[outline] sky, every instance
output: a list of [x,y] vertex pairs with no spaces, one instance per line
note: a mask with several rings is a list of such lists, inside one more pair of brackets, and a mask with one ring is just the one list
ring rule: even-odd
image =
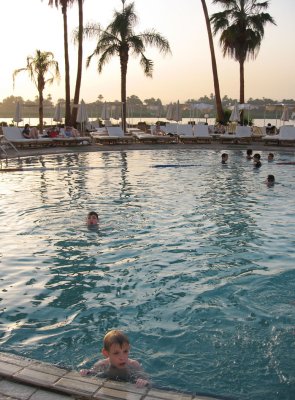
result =
[[[172,55],[162,55],[156,49],[148,47],[145,54],[154,61],[153,79],[145,77],[138,58],[130,56],[128,65],[127,84],[127,96],[136,95],[142,100],[153,97],[161,99],[164,104],[179,100],[183,102],[189,99],[196,99],[214,92],[210,54],[206,27],[201,0],[134,0],[135,8],[139,21],[135,28],[136,34],[148,29],[154,29],[168,39],[172,51]],[[59,63],[61,74],[61,81],[45,88],[44,97],[51,93],[54,103],[60,98],[65,98],[64,79],[64,59],[63,22],[61,10],[48,6],[48,0],[11,0],[1,1],[0,8],[1,15],[0,34],[1,38],[0,89],[0,101],[11,95],[33,100],[37,94],[36,88],[25,72],[17,75],[14,89],[12,75],[14,70],[25,67],[27,56],[34,55],[36,49],[53,52],[55,58]],[[295,98],[295,51],[294,42],[295,26],[294,22],[295,8],[295,0],[270,0],[269,12],[276,22],[276,26],[268,24],[265,28],[265,35],[257,59],[245,63],[245,98],[270,98],[278,101]],[[97,71],[97,59],[93,58],[88,69],[83,63],[81,95],[85,102],[94,102],[101,94],[105,101],[120,100],[120,69],[119,60],[116,56],[105,67],[100,75]],[[214,39],[221,93],[222,97],[226,95],[232,98],[239,98],[239,64],[231,59],[222,57],[218,36]],[[121,0],[84,0],[84,22],[98,22],[105,28],[112,19],[114,10],[121,10],[122,4]],[[78,9],[75,4],[68,11],[68,21],[71,86],[71,98],[73,98],[76,78],[77,49],[72,40],[72,32],[78,25]],[[86,39],[84,43],[84,60],[92,53],[95,47],[95,40]],[[217,5],[212,5],[211,0],[207,0],[207,7],[210,15],[221,10]]]

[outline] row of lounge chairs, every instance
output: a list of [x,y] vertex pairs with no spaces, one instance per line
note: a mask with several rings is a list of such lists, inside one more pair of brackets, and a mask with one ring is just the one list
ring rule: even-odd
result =
[[1,151],[5,151],[4,144],[7,143],[15,149],[29,147],[60,146],[86,144],[93,144],[105,145],[120,144],[143,143],[148,144],[195,143],[210,143],[215,139],[224,144],[242,144],[250,143],[258,139],[266,144],[281,145],[295,145],[295,127],[287,125],[281,127],[279,133],[275,135],[263,135],[262,129],[257,127],[253,128],[246,126],[237,126],[234,133],[228,133],[220,134],[210,132],[209,125],[173,124],[168,124],[165,126],[161,126],[159,131],[159,127],[151,126],[150,133],[144,132],[135,128],[129,130],[126,136],[121,128],[112,126],[111,127],[97,128],[95,131],[89,132],[89,136],[70,137],[65,137],[61,136],[53,138],[41,137],[37,139],[24,139],[21,133],[21,128],[15,127],[3,127],[4,143],[1,143]]
[[2,127],[3,137],[2,145],[3,149],[6,144],[12,147],[16,150],[18,148],[39,147],[43,147],[72,145],[87,144],[91,144],[91,140],[88,136],[66,137],[61,134],[60,136],[52,138],[46,137],[41,136],[37,138],[28,139],[23,137],[22,132],[22,128],[16,127]]

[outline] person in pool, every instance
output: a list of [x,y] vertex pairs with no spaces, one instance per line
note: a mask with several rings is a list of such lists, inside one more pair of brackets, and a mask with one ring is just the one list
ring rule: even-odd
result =
[[269,153],[268,156],[268,162],[270,162],[274,161],[274,154],[273,153]]
[[99,222],[99,218],[97,213],[94,211],[90,211],[87,216],[87,225],[90,226],[97,226]]
[[253,160],[254,168],[260,168],[262,164],[261,163],[260,159],[261,157],[259,153],[255,153],[253,157]]
[[101,360],[94,364],[93,368],[80,370],[81,376],[94,375],[105,378],[135,383],[137,387],[144,387],[150,384],[138,361],[129,358],[130,345],[129,338],[122,331],[116,330],[111,330],[104,336],[102,353],[106,360]]
[[221,160],[222,164],[226,164],[228,160],[228,154],[226,153],[222,153],[221,158],[222,162]]
[[273,186],[275,183],[275,179],[274,175],[270,174],[269,174],[265,182],[269,188],[270,187]]
[[253,153],[252,149],[247,149],[246,156],[247,159],[250,160],[252,159],[252,155]]

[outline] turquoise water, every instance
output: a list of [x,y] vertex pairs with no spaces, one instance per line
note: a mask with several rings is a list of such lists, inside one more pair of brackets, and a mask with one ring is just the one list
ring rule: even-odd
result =
[[[205,393],[245,400],[295,399],[295,304],[294,293],[295,281],[294,264],[295,260],[294,213],[295,165],[277,165],[276,161],[295,161],[293,154],[275,152],[275,162],[267,163],[267,152],[261,152],[262,168],[255,170],[243,151],[229,151],[229,165],[221,165],[221,152],[209,150],[158,150],[151,151],[109,152],[74,155],[58,155],[24,159],[20,161],[24,171],[0,174],[0,223],[1,239],[0,262],[0,351],[7,351],[77,369],[91,365],[99,358],[102,339],[106,331],[113,328],[123,329],[131,337],[132,357],[138,359],[150,375],[155,386],[197,393]],[[101,218],[100,230],[89,230],[85,225],[85,216],[90,209],[98,210]],[[264,182],[267,174],[275,174],[277,184],[268,188]],[[19,166],[19,161],[9,162],[9,167]]]

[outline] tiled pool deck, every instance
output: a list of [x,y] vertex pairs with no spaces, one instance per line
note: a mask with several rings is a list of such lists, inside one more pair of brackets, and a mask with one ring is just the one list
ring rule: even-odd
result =
[[41,362],[31,359],[18,356],[8,353],[0,352],[0,400],[69,400],[73,399],[120,400],[122,399],[127,400],[219,400],[215,397],[201,396],[161,390],[153,388],[146,388],[140,389],[132,384],[90,377],[83,377],[76,371],[69,371],[50,364]]

